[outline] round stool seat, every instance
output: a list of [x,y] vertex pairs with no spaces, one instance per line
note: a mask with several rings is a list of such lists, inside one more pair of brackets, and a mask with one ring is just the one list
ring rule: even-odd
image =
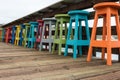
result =
[[94,4],[94,9],[103,8],[108,7],[112,7],[118,9],[120,9],[120,4],[119,3],[109,2],[101,2],[103,3],[99,3],[95,5]]
[[56,21],[56,19],[54,18],[44,18],[41,20],[48,21]]
[[42,20],[37,20],[37,22],[45,22]]
[[30,26],[30,24],[28,23],[23,23],[25,24],[23,25]]
[[28,22],[31,24],[38,25],[38,22]]
[[90,12],[79,10],[71,10],[73,11],[69,11],[68,14],[71,15],[69,16],[78,14],[81,15],[88,15],[89,13]]
[[23,28],[25,28],[25,25],[23,24],[19,25]]
[[65,17],[69,18],[70,16],[67,14],[57,14],[56,13],[55,18]]

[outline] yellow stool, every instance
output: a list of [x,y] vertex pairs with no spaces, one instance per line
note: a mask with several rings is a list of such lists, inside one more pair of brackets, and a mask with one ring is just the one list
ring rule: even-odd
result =
[[16,25],[16,32],[15,37],[15,41],[14,45],[18,45],[19,43],[20,38],[19,37],[20,33],[20,29],[21,29],[20,25]]

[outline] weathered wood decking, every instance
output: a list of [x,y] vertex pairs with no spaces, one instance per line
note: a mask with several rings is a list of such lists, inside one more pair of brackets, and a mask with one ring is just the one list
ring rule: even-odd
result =
[[17,46],[9,45],[11,44],[0,43],[0,80],[120,80],[120,63],[118,63],[114,62],[112,66],[107,66],[105,61],[100,60],[96,59],[93,59],[92,62],[86,62],[86,57],[79,57],[75,60],[70,56],[65,57],[63,56],[59,56],[55,54],[54,55],[47,52],[42,52],[31,49],[26,48]]

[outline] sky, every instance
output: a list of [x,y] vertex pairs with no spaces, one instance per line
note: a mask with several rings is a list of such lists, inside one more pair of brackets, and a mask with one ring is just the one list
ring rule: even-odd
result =
[[44,8],[59,1],[62,1],[60,0],[0,0],[0,24],[6,24],[22,17],[32,13],[39,10]]

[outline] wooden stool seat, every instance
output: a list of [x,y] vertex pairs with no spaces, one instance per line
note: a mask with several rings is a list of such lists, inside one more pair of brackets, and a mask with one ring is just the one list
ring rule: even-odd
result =
[[89,15],[89,12],[81,10],[72,10],[67,13],[72,16],[73,15],[79,14],[80,15]]
[[94,5],[94,9],[97,9],[102,8],[102,9],[106,7],[114,8],[119,9],[120,9],[120,4],[119,4],[112,2],[103,2],[101,3],[100,3],[96,5]]

